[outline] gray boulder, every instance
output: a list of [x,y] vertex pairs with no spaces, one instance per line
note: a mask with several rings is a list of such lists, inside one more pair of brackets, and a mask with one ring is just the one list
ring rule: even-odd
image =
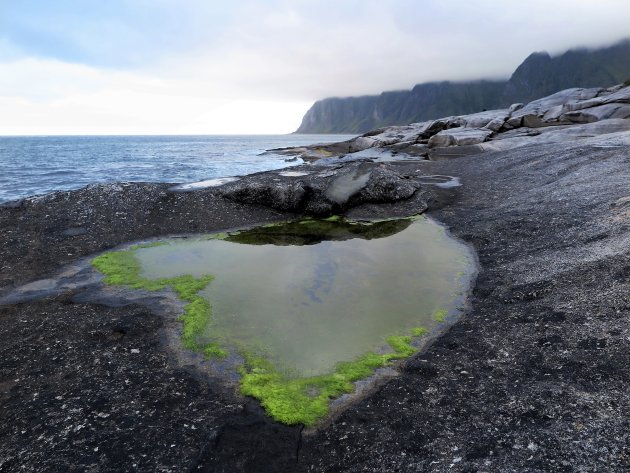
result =
[[[630,119],[607,119],[591,123],[566,125],[533,129],[524,127],[499,134],[493,140],[477,145],[481,151],[502,151],[532,145],[544,143],[573,142],[577,140],[585,140],[601,136],[603,141],[608,136],[613,136],[621,133],[627,135],[630,130]],[[457,150],[460,148],[446,148]]]
[[592,99],[598,96],[604,89],[598,88],[584,89],[586,88],[574,88],[564,90],[549,96],[533,101],[529,103],[519,110],[514,112],[506,122],[509,127],[516,128],[523,126],[530,127],[536,127],[547,126],[550,124],[542,119],[545,114],[555,107],[564,105],[570,102],[579,102]]
[[[248,180],[242,180],[235,184],[225,186],[219,189],[219,192],[229,199],[242,203],[267,205],[282,211],[294,211],[302,207],[306,196],[307,190],[303,182],[286,180],[281,183],[275,183],[264,180],[246,179]],[[269,204],[273,202],[273,206]]]
[[345,211],[357,205],[369,203],[390,203],[410,199],[422,185],[419,181],[399,174],[392,168],[385,166],[365,166],[358,163],[351,163],[346,165],[325,168],[321,171],[293,177],[274,172],[261,173],[247,176],[239,181],[217,188],[216,192],[228,199],[243,203],[267,206],[281,211],[301,213],[323,216]]
[[603,103],[610,103],[614,102],[621,103],[630,103],[630,86],[627,86],[615,91],[604,97]]
[[481,112],[474,114],[457,117],[463,121],[463,126],[469,128],[483,128],[488,126],[492,122],[500,122],[502,126],[504,121],[508,119],[510,115],[509,109],[501,109],[499,110],[493,110]]
[[630,117],[630,104],[616,103],[609,103],[599,106],[568,112],[560,116],[560,120],[575,123],[590,123],[607,119],[619,118],[624,119]]
[[365,187],[355,194],[353,204],[374,203],[389,203],[409,199],[421,186],[418,182],[410,180],[386,168],[379,167],[372,170],[368,181]]
[[503,126],[507,118],[508,117],[504,118],[496,118],[487,123],[484,127],[485,128],[494,132],[498,132]]
[[481,128],[455,128],[453,129],[443,130],[430,138],[428,143],[430,148],[439,147],[459,146],[479,144],[485,141],[493,134],[492,130]]

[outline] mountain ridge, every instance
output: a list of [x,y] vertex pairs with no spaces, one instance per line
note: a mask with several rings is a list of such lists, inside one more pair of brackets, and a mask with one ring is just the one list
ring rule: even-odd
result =
[[461,115],[505,107],[518,102],[528,102],[571,87],[607,87],[630,79],[630,39],[625,39],[610,46],[596,49],[576,48],[554,57],[546,52],[533,52],[521,63],[507,80],[437,81],[417,84],[409,90],[386,91],[376,95],[366,95],[355,97],[332,97],[319,100],[307,111],[296,133],[361,133],[384,126],[401,125],[451,115]]

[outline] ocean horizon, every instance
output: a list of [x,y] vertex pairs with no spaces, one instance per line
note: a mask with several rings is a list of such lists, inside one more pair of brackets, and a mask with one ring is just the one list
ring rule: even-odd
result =
[[280,135],[229,135],[12,135],[0,136],[0,203],[61,190],[72,190],[92,184],[118,182],[162,182],[187,183],[222,177],[237,176],[302,164],[302,160],[289,161],[287,156],[265,152],[270,149],[333,142],[348,139],[355,135],[292,134]]

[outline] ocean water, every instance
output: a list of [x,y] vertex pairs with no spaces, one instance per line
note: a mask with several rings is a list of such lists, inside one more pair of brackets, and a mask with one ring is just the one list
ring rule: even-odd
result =
[[242,175],[301,164],[301,160],[287,163],[287,156],[261,153],[269,149],[341,141],[352,137],[348,135],[284,135],[226,136],[68,136],[0,137],[0,203],[54,191],[76,189],[90,184],[125,181],[186,183],[221,177]]

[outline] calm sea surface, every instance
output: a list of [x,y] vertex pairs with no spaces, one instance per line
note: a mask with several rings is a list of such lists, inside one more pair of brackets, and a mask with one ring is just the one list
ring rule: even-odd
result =
[[43,137],[0,137],[0,202],[8,201],[58,190],[70,190],[94,183],[125,181],[185,183],[221,177],[241,175],[291,166],[302,162],[286,162],[286,156],[262,154],[267,149],[339,141],[351,138],[345,135],[259,135],[255,136],[65,136]]

